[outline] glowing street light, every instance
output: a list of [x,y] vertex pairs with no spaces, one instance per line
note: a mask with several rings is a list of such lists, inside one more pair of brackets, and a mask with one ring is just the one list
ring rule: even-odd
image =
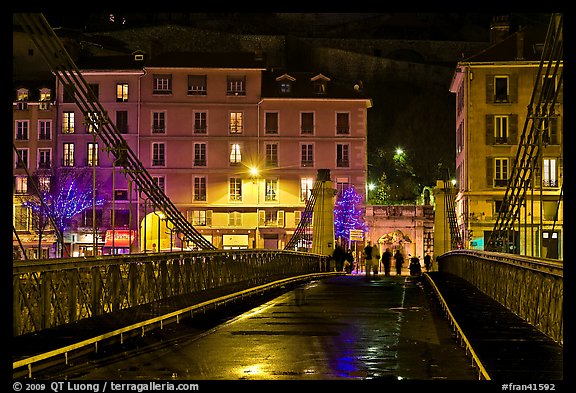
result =
[[376,189],[376,185],[373,183],[369,183],[368,186],[368,190],[371,191],[375,190]]
[[402,148],[401,147],[397,147],[395,152],[396,152],[397,155],[402,155],[404,152]]

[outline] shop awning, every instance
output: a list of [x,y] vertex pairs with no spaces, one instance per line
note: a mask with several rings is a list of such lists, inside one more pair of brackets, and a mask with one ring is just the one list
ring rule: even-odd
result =
[[[111,247],[113,246],[117,248],[130,247],[130,245],[135,239],[135,232],[137,231],[131,230],[120,230],[107,230],[106,232],[105,243],[104,247]],[[114,244],[112,243],[114,239]]]

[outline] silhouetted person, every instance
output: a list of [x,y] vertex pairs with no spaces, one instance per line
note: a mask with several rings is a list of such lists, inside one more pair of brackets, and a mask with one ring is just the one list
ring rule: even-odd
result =
[[404,258],[400,252],[400,250],[397,250],[394,256],[397,275],[398,276],[400,276],[402,272],[402,267],[404,262]]
[[431,256],[427,253],[424,258],[424,264],[427,272],[429,272],[431,269],[432,265],[432,261]]
[[343,271],[344,267],[344,263],[346,256],[345,250],[343,248],[339,243],[336,243],[336,246],[333,252],[333,258],[335,262],[336,271],[340,271],[339,272]]
[[389,248],[386,248],[386,249],[382,256],[382,260],[384,268],[385,276],[390,276],[391,263],[392,255]]
[[369,241],[364,249],[365,267],[367,276],[370,276],[370,272],[372,268],[372,260],[373,246],[371,245],[371,241]]

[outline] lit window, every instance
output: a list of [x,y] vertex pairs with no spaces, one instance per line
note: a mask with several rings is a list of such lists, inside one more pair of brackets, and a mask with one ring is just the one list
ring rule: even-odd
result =
[[494,177],[494,187],[506,187],[508,179],[508,162],[509,162],[508,158],[495,158]]
[[550,158],[545,158],[543,161],[543,177],[542,179],[544,187],[558,187],[557,168],[556,159]]
[[266,179],[265,182],[265,201],[271,202],[272,201],[277,201],[278,189],[278,180],[276,179]]
[[266,166],[273,167],[277,167],[278,165],[278,144],[276,143],[268,143],[265,145],[266,153],[265,151],[266,157]]
[[98,143],[88,143],[87,146],[87,166],[98,166],[99,164]]
[[62,133],[74,133],[75,131],[75,116],[74,112],[72,112],[66,111],[68,112],[63,112]]
[[232,112],[230,113],[229,124],[229,130],[230,134],[241,134],[243,131],[243,113],[241,112]]
[[75,162],[74,161],[74,154],[75,148],[74,143],[64,143],[63,146],[63,160],[62,165],[65,166],[70,167],[74,166]]
[[128,100],[128,83],[117,83],[116,86],[116,102],[127,102]]
[[18,194],[26,194],[28,190],[27,183],[28,185],[28,177],[26,176],[15,176],[15,193]]
[[300,200],[303,202],[307,201],[311,195],[314,184],[314,179],[312,178],[301,178],[300,185],[301,183],[300,190],[301,188],[300,196]]
[[313,167],[314,165],[314,145],[312,144],[301,144],[301,167]]
[[238,165],[241,163],[242,159],[240,145],[238,144],[231,144],[230,155],[230,165]]

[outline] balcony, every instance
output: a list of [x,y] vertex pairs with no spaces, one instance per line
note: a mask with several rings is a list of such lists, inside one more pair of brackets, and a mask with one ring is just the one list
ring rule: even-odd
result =
[[52,166],[51,161],[42,161],[38,163],[38,168],[41,169],[50,169]]
[[314,167],[314,161],[312,160],[302,160],[301,163],[301,167]]
[[340,159],[342,160],[337,160],[337,167],[340,168],[348,168],[350,166],[349,161],[350,160],[344,159]]

